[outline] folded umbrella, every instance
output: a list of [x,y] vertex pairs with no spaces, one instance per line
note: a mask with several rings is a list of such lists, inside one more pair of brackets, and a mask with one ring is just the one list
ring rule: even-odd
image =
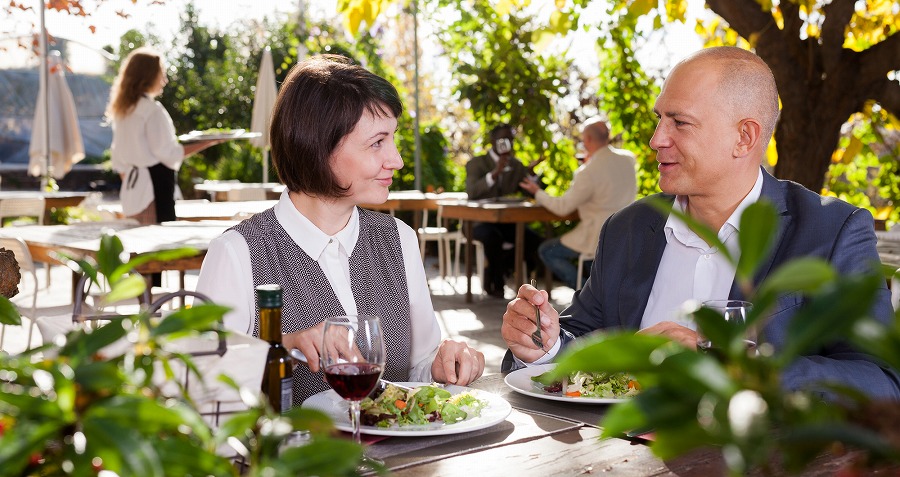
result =
[[[28,171],[33,176],[47,175],[47,167],[51,165],[53,178],[60,179],[71,170],[72,165],[85,157],[84,148],[73,96],[67,84],[62,63],[58,52],[54,51],[48,58],[49,64],[49,73],[47,77],[47,84],[40,84],[33,124],[29,153],[30,159]],[[46,138],[49,133],[49,165]]]
[[263,183],[268,183],[268,147],[270,142],[269,133],[272,112],[277,96],[276,83],[272,57],[269,47],[264,50],[257,81],[251,120],[251,132],[260,132],[261,136],[249,139],[254,146],[262,148],[263,152]]

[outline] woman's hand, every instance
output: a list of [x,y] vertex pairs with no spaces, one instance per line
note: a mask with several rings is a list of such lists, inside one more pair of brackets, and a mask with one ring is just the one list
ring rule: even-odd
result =
[[282,340],[283,346],[289,351],[294,348],[298,349],[306,356],[307,360],[306,364],[312,373],[318,372],[320,368],[321,347],[323,342],[324,322],[323,322],[311,328],[283,335]]
[[484,355],[478,351],[464,343],[451,340],[444,340],[439,347],[431,369],[432,377],[436,382],[453,384],[464,386],[476,380],[482,375],[484,368]]

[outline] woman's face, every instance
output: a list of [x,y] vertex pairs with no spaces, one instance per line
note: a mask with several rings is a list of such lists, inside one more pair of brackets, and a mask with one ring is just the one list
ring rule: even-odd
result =
[[377,116],[365,110],[352,132],[345,136],[332,155],[331,164],[339,184],[343,187],[349,187],[348,195],[342,200],[349,200],[353,205],[382,203],[387,200],[389,187],[392,183],[393,172],[402,168],[403,162],[395,143],[395,133],[397,126],[397,118]]

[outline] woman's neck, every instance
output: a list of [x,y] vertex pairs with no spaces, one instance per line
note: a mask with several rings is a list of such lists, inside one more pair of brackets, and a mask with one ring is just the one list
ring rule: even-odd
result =
[[338,199],[332,199],[328,200],[298,192],[290,192],[289,197],[295,208],[318,228],[328,235],[332,236],[344,229],[349,221],[355,206],[346,203]]

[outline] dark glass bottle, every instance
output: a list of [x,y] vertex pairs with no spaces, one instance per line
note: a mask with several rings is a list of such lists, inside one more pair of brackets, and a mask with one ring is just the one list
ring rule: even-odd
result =
[[267,397],[274,410],[279,413],[284,413],[292,408],[292,364],[288,353],[282,344],[281,312],[282,302],[282,289],[278,284],[258,285],[256,291],[259,314],[259,322],[260,338],[268,342],[270,346],[265,364],[261,386],[262,391]]

